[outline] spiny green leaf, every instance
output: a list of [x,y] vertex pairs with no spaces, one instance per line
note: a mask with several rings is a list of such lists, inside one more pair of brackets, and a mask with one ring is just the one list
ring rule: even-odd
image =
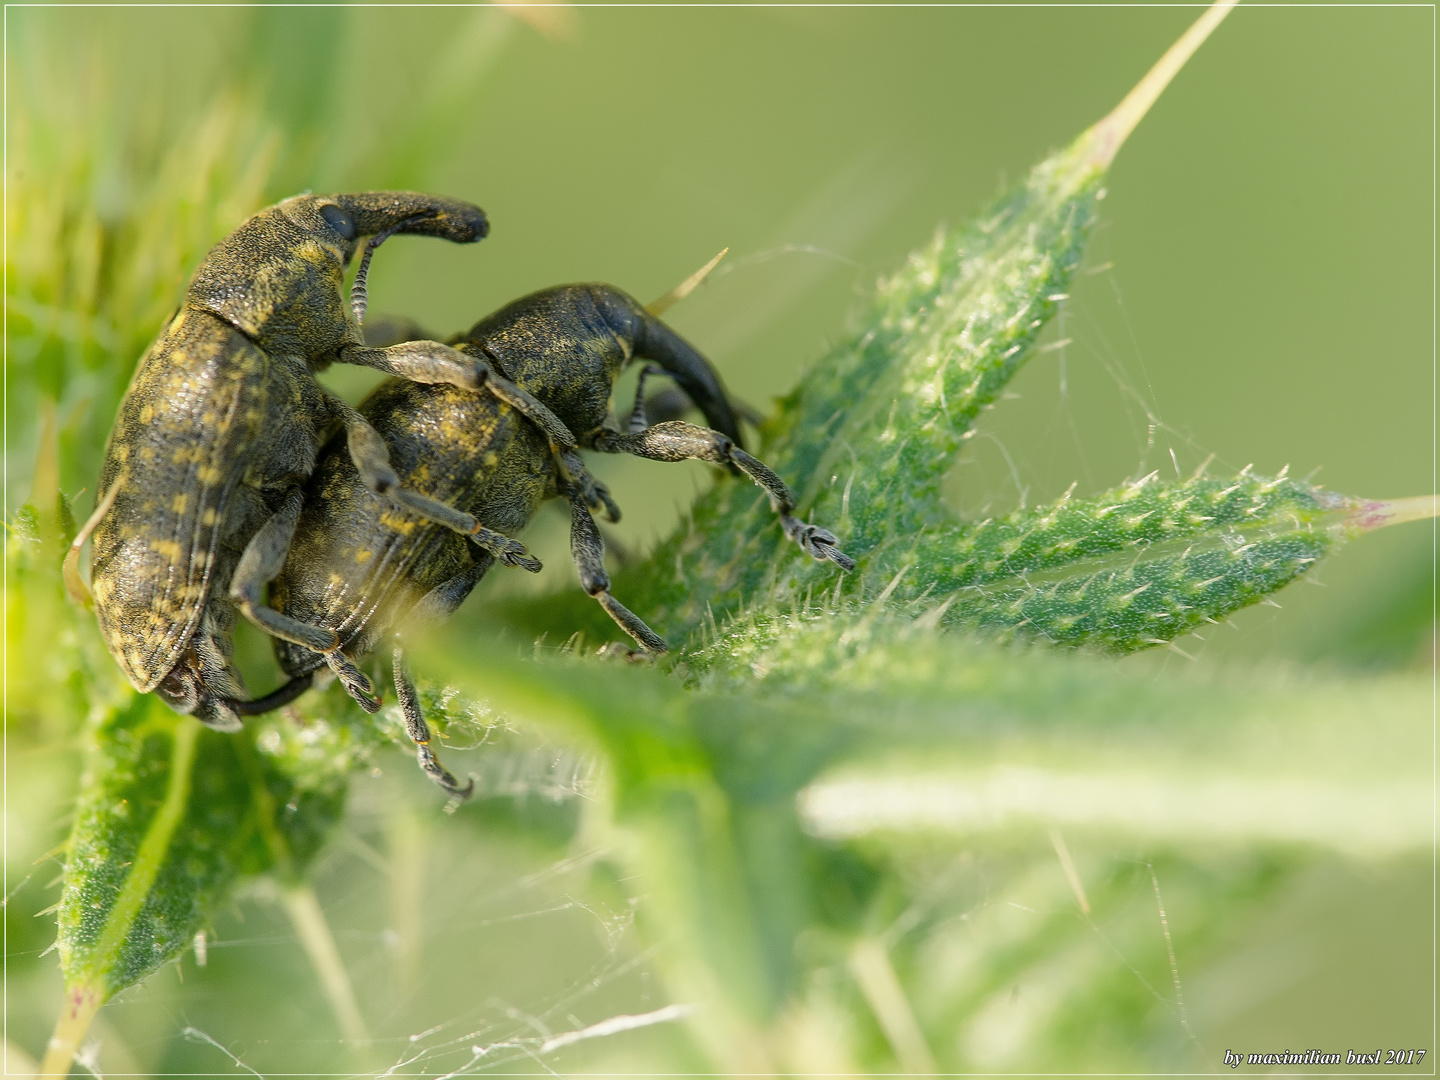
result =
[[[952,527],[940,499],[941,480],[981,409],[996,398],[1023,361],[1045,321],[1053,314],[1079,261],[1094,216],[1104,170],[1094,163],[1087,139],[1037,166],[1027,180],[962,229],[943,230],[882,286],[861,328],[820,362],[783,406],[765,450],[767,459],[792,486],[811,519],[832,529],[866,571],[885,569],[889,547],[912,544],[917,528]],[[753,597],[835,587],[837,571],[831,565],[817,566],[793,550],[779,532],[767,503],[748,483],[722,481],[698,502],[684,531],[658,549],[646,568],[624,579],[643,611],[665,612],[664,626],[694,628],[709,612],[718,617]]]
[[300,725],[280,715],[239,735],[216,733],[172,712],[153,696],[131,695],[127,704],[105,716],[94,731],[70,843],[60,909],[58,945],[67,986],[92,988],[102,1000],[142,979],[179,954],[207,922],[214,903],[238,875],[274,871],[292,880],[319,849],[342,809],[348,776],[375,743],[368,723],[358,730],[335,719]]
[[[1104,194],[1102,182],[1116,150],[1176,70],[1225,13],[1223,4],[1206,13],[1109,116],[1041,164],[964,228],[942,230],[885,282],[856,330],[813,368],[767,428],[766,458],[792,486],[809,518],[835,531],[860,570],[847,581],[829,564],[815,565],[782,538],[766,500],[753,487],[730,477],[698,501],[686,526],[616,587],[671,634],[688,634],[751,605],[814,603],[817,592],[851,597],[899,591],[894,600],[953,597],[947,625],[1005,634],[1027,627],[1032,635],[1125,651],[1170,639],[1204,618],[1216,618],[1283,585],[1328,549],[1328,538],[1297,523],[1290,544],[1274,533],[1284,527],[1265,518],[1270,534],[1229,561],[1217,552],[1239,534],[1224,512],[1175,519],[1159,505],[1152,526],[1130,530],[1077,513],[1079,506],[1048,525],[1042,515],[1018,516],[995,528],[961,522],[943,505],[941,482],[978,419],[1033,351],[1038,335],[1065,299]],[[1189,546],[1140,558],[1140,550],[1185,539]],[[1032,567],[1020,546],[1041,551]],[[1112,567],[1092,562],[1103,555],[1119,560]],[[1188,495],[1174,492],[1175,514]]]
[[[1167,642],[1205,622],[1215,622],[1289,583],[1336,547],[1353,530],[1344,513],[1351,502],[1294,481],[1244,475],[1232,481],[1208,479],[1170,484],[1155,482],[1153,475],[1090,500],[1071,500],[982,523],[957,534],[925,533],[916,545],[905,579],[923,583],[932,596],[946,598],[945,625],[1004,637],[1014,632],[1056,644],[1091,645],[1123,653]],[[894,593],[898,599],[916,595],[902,585]]]
[[958,448],[1032,351],[1039,333],[1064,300],[1103,195],[1102,181],[1115,151],[1163,85],[1224,11],[1208,12],[1111,115],[1044,162],[964,228],[942,230],[880,287],[858,329],[813,368],[768,427],[765,456],[794,489],[809,518],[832,529],[861,568],[847,581],[830,563],[814,564],[782,537],[766,499],[750,484],[726,477],[697,503],[686,526],[617,584],[617,591],[672,636],[709,628],[744,608],[812,604],[823,594],[854,597],[881,593],[895,603],[945,602],[944,625],[1004,637],[1019,633],[1046,641],[1126,652],[1163,643],[1268,595],[1303,573],[1332,549],[1348,528],[1329,512],[1349,503],[1305,485],[1250,477],[1164,486],[1146,479],[1091,499],[974,524],[960,520],[945,507],[940,489]]
[[[718,642],[689,654],[690,691],[654,671],[560,655],[529,657],[502,645],[434,657],[454,682],[518,722],[578,735],[610,763],[611,802],[620,831],[610,844],[647,883],[641,927],[664,946],[661,962],[676,992],[725,1002],[703,1037],[721,1048],[748,1024],[765,1026],[803,984],[809,963],[794,948],[800,936],[826,929],[836,917],[823,897],[834,842],[873,835],[1000,828],[1010,819],[1028,828],[1059,813],[1053,800],[1023,798],[1049,786],[1077,797],[1061,820],[1150,837],[1148,816],[1164,821],[1157,836],[1195,835],[1209,840],[1322,845],[1345,853],[1415,849],[1427,841],[1425,777],[1395,770],[1394,746],[1425,746],[1428,687],[1422,679],[1293,682],[1282,678],[1191,672],[1156,675],[1038,650],[983,646],[870,604],[746,618]],[[1354,728],[1353,716],[1383,711],[1384,734]],[[977,804],[950,825],[938,808]]]

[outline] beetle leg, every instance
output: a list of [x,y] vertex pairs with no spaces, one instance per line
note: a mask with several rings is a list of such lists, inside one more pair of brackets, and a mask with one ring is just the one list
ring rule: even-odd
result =
[[605,486],[590,476],[576,450],[578,441],[568,427],[547,407],[526,390],[502,376],[492,368],[486,387],[499,400],[509,405],[541,429],[549,442],[563,481],[562,486],[575,488],[581,492],[587,505],[595,509],[603,508],[609,521],[618,522],[622,514]]
[[438,341],[404,341],[383,349],[354,345],[344,345],[337,353],[340,362],[370,367],[415,382],[427,384],[448,384],[471,390],[479,389],[486,379],[487,369],[467,355]]
[[545,405],[523,388],[512,382],[491,368],[486,387],[493,396],[512,407],[541,429],[555,454],[577,447],[577,440],[568,427]]
[[[640,371],[638,375],[633,406],[627,421],[626,430],[629,434],[638,434],[648,426],[645,392],[645,383],[650,376],[663,373],[663,369],[647,363]],[[688,408],[689,402],[687,397],[686,402]]]
[[414,320],[408,317],[384,313],[380,313],[371,316],[362,329],[367,347],[382,348],[413,340],[435,340],[435,335],[428,333]]
[[367,712],[372,714],[378,712],[381,706],[380,698],[374,692],[371,682],[350,659],[337,648],[323,654],[327,665],[332,669],[351,698]]
[[420,707],[418,697],[405,662],[403,648],[396,646],[393,656],[394,680],[407,734],[417,746],[417,759],[423,771],[439,786],[457,800],[462,801],[470,797],[474,789],[474,777],[462,788],[451,773],[442,764],[431,748],[431,731]]
[[390,463],[388,448],[379,434],[362,415],[340,399],[327,392],[328,403],[345,426],[348,450],[363,482],[373,493],[387,498],[413,513],[471,538],[508,564],[538,569],[538,565],[523,544],[483,527],[474,516],[402,486]]
[[621,520],[621,512],[606,486],[591,475],[577,452],[571,450],[562,452],[557,455],[561,468],[562,488],[579,494],[591,510],[604,510],[606,518],[611,524]]
[[637,313],[639,327],[634,346],[636,357],[656,362],[669,374],[701,411],[711,425],[739,443],[739,427],[732,407],[717,374],[701,354],[660,320],[642,309]]
[[247,546],[231,579],[228,595],[245,617],[269,635],[300,645],[325,656],[327,662],[338,674],[350,695],[371,712],[380,707],[369,681],[349,660],[339,653],[339,640],[334,631],[298,621],[265,605],[261,599],[265,586],[281,572],[301,512],[304,497],[299,489],[292,489],[276,512],[261,528]]
[[577,439],[565,423],[548,407],[526,390],[499,373],[496,366],[490,363],[479,346],[472,345],[467,355],[475,355],[478,364],[487,366],[486,388],[497,399],[513,408],[540,429],[547,439],[565,488],[575,487],[582,491],[587,504],[594,509],[604,508],[608,521],[620,521],[620,511],[605,486],[592,478],[575,451],[578,445]]
[[594,449],[607,453],[624,453],[659,461],[675,461],[695,459],[736,466],[766,492],[787,536],[815,560],[829,559],[846,571],[855,569],[854,560],[838,549],[838,539],[827,530],[793,517],[794,498],[787,486],[772,470],[737,446],[733,440],[720,432],[680,421],[672,421],[653,426],[639,433],[625,434],[603,430],[594,437]]
[[[635,406],[630,415],[626,431],[634,435],[651,424],[682,419],[684,415],[697,407],[686,392],[678,386],[667,386],[644,398],[643,393],[646,378],[658,374],[667,374],[664,369],[648,363],[641,371]],[[759,429],[766,418],[759,410],[740,399],[727,394],[726,398],[734,415]],[[400,332],[386,325],[383,329],[392,334]],[[417,332],[414,336],[422,336]]]
[[303,496],[299,489],[292,489],[277,510],[257,532],[245,549],[230,582],[229,597],[247,619],[269,634],[322,653],[336,648],[339,640],[333,631],[297,621],[263,604],[261,597],[265,586],[280,573],[303,506]]
[[537,574],[543,567],[539,560],[532,556],[523,544],[501,533],[483,527],[477,522],[475,529],[467,534],[469,540],[480,549],[509,566],[518,567]]
[[583,498],[574,493],[569,496],[571,511],[571,553],[580,576],[582,586],[589,595],[593,597],[619,626],[640,645],[643,651],[654,654],[666,653],[669,645],[640,619],[609,594],[610,581],[604,567],[604,550],[602,538]]

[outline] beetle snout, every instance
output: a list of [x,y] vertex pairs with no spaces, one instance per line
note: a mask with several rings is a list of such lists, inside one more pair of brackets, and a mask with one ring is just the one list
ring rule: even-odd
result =
[[328,197],[354,217],[359,234],[372,236],[392,230],[396,233],[433,236],[459,243],[477,242],[489,233],[488,219],[481,208],[467,201],[408,191],[383,191],[335,195]]
[[456,211],[444,210],[439,212],[433,222],[437,230],[433,232],[427,229],[419,228],[413,231],[439,236],[457,243],[472,243],[484,238],[489,234],[488,218],[478,206],[456,201]]

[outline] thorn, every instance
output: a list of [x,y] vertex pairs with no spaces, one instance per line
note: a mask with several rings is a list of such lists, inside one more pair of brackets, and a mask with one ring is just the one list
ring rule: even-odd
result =
[[1390,500],[1356,500],[1349,518],[1349,523],[1356,528],[1367,531],[1416,520],[1424,520],[1440,516],[1440,495],[1428,495]]
[[710,273],[729,251],[728,245],[707,263],[667,293],[648,304],[645,310],[650,314],[658,317],[680,300],[684,299],[704,282]]
[[883,606],[898,586],[901,580],[911,567],[908,564],[897,572],[878,597],[872,603],[877,609]]
[[79,572],[81,549],[91,534],[112,507],[119,492],[120,484],[117,480],[96,506],[89,519],[84,523],[72,542],[63,562],[62,575],[67,592],[72,602],[88,610],[93,609],[93,595]]
[[1217,0],[1167,51],[1126,96],[1114,110],[1085,133],[1076,141],[1087,150],[1088,165],[1102,169],[1108,168],[1122,145],[1174,77],[1239,0]]
[[923,614],[915,620],[913,625],[918,629],[926,631],[933,631],[938,627],[944,615],[958,594],[953,594],[940,604]]
[[1087,916],[1092,911],[1077,870],[1062,836],[1058,830],[1052,828],[1049,835],[1064,872],[1083,914]]

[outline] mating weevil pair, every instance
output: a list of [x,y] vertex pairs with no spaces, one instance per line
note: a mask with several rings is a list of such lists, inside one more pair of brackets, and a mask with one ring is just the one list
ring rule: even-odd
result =
[[[814,557],[853,567],[830,533],[793,518],[793,498],[778,477],[740,448],[738,428],[718,378],[703,357],[629,297],[605,286],[569,286],[534,294],[483,320],[450,346],[426,340],[368,349],[361,338],[365,272],[374,246],[396,232],[473,242],[488,231],[484,214],[471,204],[407,192],[293,198],[257,214],[208,254],[191,283],[185,304],[143,359],[119,412],[101,478],[102,498],[68,559],[67,578],[79,593],[78,545],[94,529],[93,586],[102,633],[131,683],[217,729],[236,730],[240,716],[272,709],[302,693],[319,667],[329,665],[355,699],[372,712],[379,704],[355,662],[391,632],[453,611],[496,560],[535,570],[539,564],[512,538],[546,497],[565,496],[572,507],[572,549],[585,587],[646,652],[664,652],[665,642],[611,596],[591,507],[619,513],[576,453],[578,447],[666,460],[697,458],[737,467],[766,489],[787,534]],[[646,427],[639,402],[624,433],[605,423],[618,373],[636,357],[655,361],[687,392],[718,431],[676,422]],[[236,610],[272,636],[290,683],[264,698],[249,702],[229,657]],[[356,412],[322,388],[313,374],[334,361],[366,364],[402,377],[382,385]],[[427,772],[452,794],[466,795],[428,750],[428,731],[397,648],[394,677],[407,724]],[[341,276],[364,234],[371,237],[346,311]],[[346,454],[324,439],[336,424],[344,428]]]
[[[545,498],[564,497],[571,508],[571,551],[585,589],[647,654],[665,652],[666,642],[610,594],[601,539],[590,510],[604,506],[612,521],[619,516],[606,491],[587,474],[576,447],[666,461],[701,459],[737,468],[765,489],[786,533],[813,557],[853,568],[830,532],[794,518],[794,499],[774,472],[740,448],[737,422],[718,378],[703,356],[626,294],[605,285],[581,284],[544,290],[505,306],[452,343],[462,352],[485,360],[550,408],[564,426],[559,432],[535,423],[501,401],[446,386],[422,386],[390,379],[361,404],[360,411],[388,443],[400,482],[473,515],[487,526],[506,533],[522,530]],[[308,488],[304,511],[283,571],[271,590],[272,603],[292,617],[336,631],[341,662],[352,663],[393,634],[445,618],[457,608],[493,564],[491,553],[412,514],[396,513],[374,498],[349,458],[333,449],[324,456]],[[646,426],[643,409],[645,377],[653,369],[671,375],[714,428],[675,421]],[[466,795],[428,750],[429,734],[397,643],[394,654],[394,681],[410,735],[418,743],[421,765],[447,792]],[[608,424],[610,397],[620,372],[636,358],[659,365],[644,369],[625,432]],[[287,674],[302,680],[331,659],[277,638],[276,653]]]

